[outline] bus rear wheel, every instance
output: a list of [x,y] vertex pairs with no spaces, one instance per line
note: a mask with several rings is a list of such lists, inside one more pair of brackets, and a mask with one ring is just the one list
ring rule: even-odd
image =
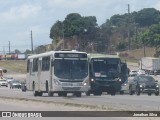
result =
[[120,91],[120,95],[124,95],[124,91]]
[[156,92],[155,95],[158,96],[159,96],[159,92]]
[[34,96],[38,96],[38,91],[35,91],[34,89],[33,94]]
[[114,92],[113,90],[110,94],[112,95],[110,96],[115,96],[116,94],[115,90]]
[[60,98],[62,95],[62,93],[59,92],[58,95]]
[[59,92],[58,95],[60,98],[61,96],[66,97],[67,95],[67,93],[63,92]]
[[42,92],[38,92],[38,96],[42,96],[44,94]]
[[48,92],[48,96],[53,96],[53,92],[49,91]]
[[73,94],[76,96],[77,97],[81,97],[81,92],[77,92]]
[[94,96],[101,96],[102,94],[102,92],[100,91],[96,91],[92,94],[94,94]]
[[63,97],[67,97],[67,93],[62,93],[62,95]]

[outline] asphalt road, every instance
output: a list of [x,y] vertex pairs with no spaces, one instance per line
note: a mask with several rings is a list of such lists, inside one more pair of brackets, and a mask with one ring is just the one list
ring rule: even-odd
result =
[[[116,94],[115,96],[107,95],[105,92],[103,95],[99,96],[95,96],[91,95],[92,96],[87,96],[84,94],[82,94],[82,97],[78,98],[73,96],[70,94],[66,97],[59,97],[56,95],[53,97],[48,97],[48,95],[44,93],[42,97],[34,97],[31,91],[23,92],[19,89],[11,89],[8,87],[0,87],[0,111],[52,111],[102,111],[100,110],[107,111],[160,111],[160,96],[155,96],[154,94],[150,96],[146,95],[148,94],[143,94],[139,96],[135,95],[129,96],[131,95],[127,94],[122,95]],[[151,118],[153,117],[145,118],[138,118],[140,117],[133,118],[113,117],[111,118],[101,117],[97,120],[125,120],[159,120],[159,118]],[[53,119],[60,120],[68,119],[70,120],[75,119],[74,117],[66,117],[68,118],[60,117],[56,118],[56,117]],[[160,76],[154,76],[156,80],[160,81]],[[82,117],[84,118],[79,118],[75,117],[79,120],[83,119],[84,120],[89,118]],[[45,120],[49,120],[54,118],[45,118]],[[97,118],[93,118],[91,117],[92,120],[96,120],[98,119]],[[44,118],[39,119],[41,120],[42,119],[43,120]],[[32,119],[36,119],[38,118],[34,118]],[[14,119],[17,120],[17,118]]]
[[[123,95],[117,95],[113,96],[104,94],[101,96],[92,96],[94,95],[89,96],[85,96],[85,94],[83,94],[81,98],[73,97],[71,93],[68,97],[57,97],[59,96],[52,97],[48,97],[46,93],[41,97],[35,97],[33,96],[31,91],[23,92],[19,89],[11,89],[8,87],[0,87],[0,111],[87,111],[98,111],[102,110],[107,111],[154,111],[160,111],[160,96],[154,96],[156,95],[149,96],[145,94],[138,96],[135,95],[131,96],[127,94]],[[136,118],[111,117],[113,118],[100,117],[99,120],[139,120],[136,116]],[[57,119],[62,120],[67,119],[71,120],[75,118],[73,117],[57,117],[53,119]],[[141,118],[141,120],[158,120],[158,118],[154,118],[148,117],[150,118]],[[81,120],[81,119],[86,120],[84,119],[89,119],[85,117],[81,118],[79,117],[75,119],[77,119]],[[94,120],[98,120],[95,117],[90,119]],[[52,118],[47,118],[45,119],[49,120]],[[15,119],[17,120],[17,118],[13,118],[13,120]],[[33,118],[31,119],[35,119],[37,118]]]
[[[71,95],[73,94],[70,94],[66,97],[59,97],[55,95],[54,97],[48,97],[48,95],[44,93],[42,97],[34,97],[31,91],[23,92],[19,89],[11,89],[8,87],[1,87],[0,90],[0,98],[4,98],[9,99],[9,98],[13,100],[13,98],[16,100],[27,101],[40,102],[48,104],[54,104],[59,105],[61,104],[70,106],[74,107],[77,106],[85,109],[81,109],[83,110],[89,110],[85,108],[87,108],[95,110],[116,110],[120,111],[127,110],[136,110],[134,111],[141,110],[151,111],[158,110],[159,112],[160,108],[160,96],[155,96],[154,94],[150,96],[149,96],[146,94],[141,94],[140,96],[134,95],[127,95],[129,94],[111,96],[111,95],[104,94],[100,96],[96,96],[90,95],[92,96],[86,96],[84,93],[81,98],[78,98]],[[45,110],[55,110],[50,108],[49,108]],[[60,109],[61,108],[57,108],[60,110],[64,110],[64,108]],[[67,110],[71,110],[73,109],[68,109],[67,107]]]

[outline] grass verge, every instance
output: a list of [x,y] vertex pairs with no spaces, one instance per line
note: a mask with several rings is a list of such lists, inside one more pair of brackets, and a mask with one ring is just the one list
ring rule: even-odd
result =
[[11,71],[19,73],[26,73],[26,68],[27,64],[25,60],[1,60],[0,63],[0,67],[3,68],[8,69],[6,70]]

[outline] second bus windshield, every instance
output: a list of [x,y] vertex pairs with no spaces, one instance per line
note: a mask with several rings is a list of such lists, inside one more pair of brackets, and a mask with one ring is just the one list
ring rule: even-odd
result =
[[93,74],[95,74],[95,77],[118,77],[118,76],[120,72],[120,59],[112,58],[104,58],[102,59],[93,59],[92,62],[93,62],[92,66]]

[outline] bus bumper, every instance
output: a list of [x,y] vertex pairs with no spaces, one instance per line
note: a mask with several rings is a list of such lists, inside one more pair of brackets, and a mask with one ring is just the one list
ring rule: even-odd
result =
[[66,92],[70,93],[79,92],[87,92],[90,88],[90,86],[54,86],[53,89],[50,90],[53,92]]

